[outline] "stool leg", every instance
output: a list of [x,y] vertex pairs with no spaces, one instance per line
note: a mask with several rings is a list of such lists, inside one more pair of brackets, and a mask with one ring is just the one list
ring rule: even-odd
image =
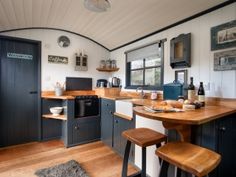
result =
[[162,159],[161,167],[159,175],[159,177],[167,177],[168,173],[168,171],[169,163],[163,160]]
[[[156,143],[156,148],[157,148],[161,147],[161,143],[157,144]],[[159,160],[159,164],[161,165],[162,159],[159,157],[158,156]]]
[[177,167],[177,177],[181,177],[181,169]]
[[146,177],[146,147],[142,147],[142,166],[141,177]]
[[123,162],[122,173],[122,177],[127,177],[127,173],[128,163],[129,155],[131,144],[132,143],[128,140],[127,139],[127,144],[126,145],[124,157]]

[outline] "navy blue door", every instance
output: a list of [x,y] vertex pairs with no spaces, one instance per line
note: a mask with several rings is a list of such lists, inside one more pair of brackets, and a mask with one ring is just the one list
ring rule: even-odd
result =
[[0,74],[1,72],[0,80],[1,84],[0,89],[0,135],[0,147],[11,145],[19,144],[27,142],[34,141],[38,140],[40,131],[39,130],[39,102],[38,102],[40,90],[39,83],[40,56],[39,51],[40,43],[35,42],[26,40],[22,40],[11,38],[0,37]]

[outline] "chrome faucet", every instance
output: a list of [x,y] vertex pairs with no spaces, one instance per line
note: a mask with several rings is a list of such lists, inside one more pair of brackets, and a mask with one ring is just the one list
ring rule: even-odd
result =
[[136,90],[137,93],[140,89],[141,90],[140,94],[140,98],[143,99],[144,99],[145,95],[144,90],[143,92],[143,87],[138,87]]

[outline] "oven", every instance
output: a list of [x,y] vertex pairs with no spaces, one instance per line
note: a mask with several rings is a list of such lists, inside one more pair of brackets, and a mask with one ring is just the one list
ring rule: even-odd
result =
[[86,117],[95,116],[99,115],[99,99],[97,95],[80,95],[82,96],[77,96],[75,99],[75,118],[79,118]]

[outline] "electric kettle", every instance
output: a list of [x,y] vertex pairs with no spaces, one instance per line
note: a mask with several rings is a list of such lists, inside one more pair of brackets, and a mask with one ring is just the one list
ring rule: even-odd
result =
[[116,77],[113,77],[111,80],[111,86],[114,87],[119,87],[120,85],[120,79]]

